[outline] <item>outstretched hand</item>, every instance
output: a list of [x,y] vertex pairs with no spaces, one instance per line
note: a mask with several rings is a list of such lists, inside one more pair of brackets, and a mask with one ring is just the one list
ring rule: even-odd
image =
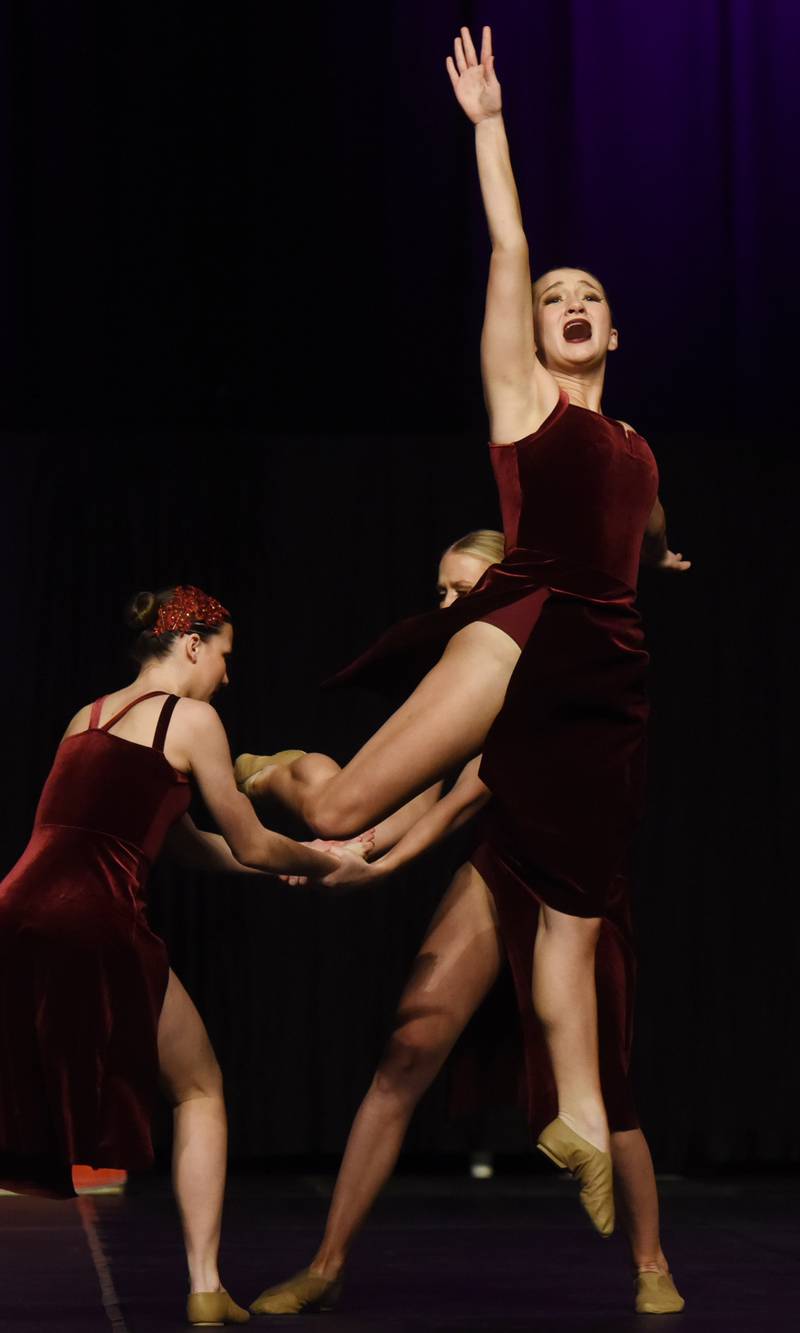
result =
[[656,569],[661,570],[680,572],[687,572],[691,567],[691,561],[685,560],[680,552],[677,553],[667,550],[664,556],[658,562],[655,566]]
[[461,27],[461,35],[454,41],[455,57],[447,57],[446,65],[455,94],[466,115],[475,124],[500,113],[502,106],[501,89],[494,70],[494,60],[490,27],[486,26],[483,30],[480,62],[478,58],[468,27]]

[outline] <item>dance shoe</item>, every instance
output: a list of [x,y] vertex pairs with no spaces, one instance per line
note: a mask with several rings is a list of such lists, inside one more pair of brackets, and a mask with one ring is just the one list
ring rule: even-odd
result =
[[287,765],[308,753],[298,749],[290,749],[277,752],[271,755],[259,755],[244,753],[238,756],[234,765],[234,776],[238,787],[243,788],[247,781],[262,769],[268,767]]
[[294,1315],[306,1312],[323,1312],[332,1310],[339,1299],[342,1287],[342,1279],[327,1279],[311,1273],[307,1268],[287,1280],[262,1292],[249,1307],[251,1313],[258,1315]]
[[213,1292],[193,1293],[188,1297],[186,1314],[188,1324],[197,1327],[221,1327],[227,1324],[243,1324],[249,1321],[250,1315],[235,1303],[223,1287],[219,1291]]
[[650,1271],[644,1271],[637,1274],[635,1280],[635,1308],[637,1313],[648,1314],[666,1314],[679,1312],[684,1309],[685,1302],[676,1289],[672,1276],[668,1273],[664,1274]]
[[613,1234],[615,1217],[611,1153],[602,1151],[581,1137],[560,1118],[556,1118],[542,1131],[536,1146],[555,1163],[570,1172],[580,1183],[580,1201],[597,1231],[605,1238]]

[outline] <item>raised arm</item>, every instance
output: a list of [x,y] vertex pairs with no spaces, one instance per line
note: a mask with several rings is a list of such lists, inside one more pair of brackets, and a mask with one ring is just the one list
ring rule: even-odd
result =
[[529,253],[502,114],[501,90],[495,72],[490,28],[485,27],[479,61],[467,27],[455,41],[455,58],[448,56],[447,67],[455,94],[466,115],[474,124],[479,179],[492,247],[481,348],[483,380],[492,441],[508,444],[535,429],[557,401],[558,387],[536,357]]
[[175,711],[170,731],[170,749],[179,753],[185,766],[193,775],[204,800],[234,858],[244,867],[275,874],[297,874],[320,879],[340,864],[340,857],[315,850],[266,828],[259,821],[250,802],[236,787],[228,741],[219,717],[210,705],[196,700],[183,699]]
[[673,553],[668,546],[666,531],[666,519],[663,506],[657,497],[650,515],[643,539],[641,555],[641,564],[655,568],[685,573],[691,566],[691,562],[683,559],[682,553]]
[[481,759],[478,755],[466,765],[450,792],[435,803],[405,831],[402,837],[382,856],[368,864],[351,861],[344,862],[323,881],[326,886],[353,885],[376,881],[394,873],[464,825],[488,801],[490,793],[478,776]]

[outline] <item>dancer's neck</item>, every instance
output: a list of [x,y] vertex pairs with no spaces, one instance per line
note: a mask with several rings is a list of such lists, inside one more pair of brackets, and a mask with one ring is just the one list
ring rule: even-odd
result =
[[598,413],[602,413],[602,397],[605,369],[604,364],[583,373],[573,373],[556,370],[550,372],[560,389],[564,390],[572,404]]

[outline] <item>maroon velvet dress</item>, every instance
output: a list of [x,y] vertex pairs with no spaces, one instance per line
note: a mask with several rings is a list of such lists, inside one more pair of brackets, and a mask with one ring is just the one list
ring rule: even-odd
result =
[[187,777],[173,770],[163,755],[164,740],[177,696],[167,695],[150,748],[115,735],[109,729],[136,703],[162,691],[142,695],[99,728],[102,699],[93,704],[89,728],[62,741],[39,802],[31,841],[16,866],[0,885],[0,1186],[56,1196],[72,1194],[71,1163],[139,1169],[152,1164],[150,1123],[158,1087],[157,1027],[170,969],[164,944],[149,928],[145,913],[147,875],[171,826],[186,812],[191,794]]
[[634,963],[629,914],[628,860],[631,838],[643,805],[646,655],[635,596],[641,546],[658,487],[656,463],[645,440],[612,419],[571,404],[564,392],[540,430],[513,445],[490,447],[500,497],[507,553],[502,563],[492,566],[472,592],[449,607],[399,623],[335,680],[408,688],[437,660],[447,639],[467,624],[481,619],[502,627],[522,648],[502,706],[486,738],[480,774],[493,798],[483,814],[479,844],[472,859],[494,895],[522,1018],[531,1123],[537,1129],[555,1115],[555,1089],[543,1036],[531,1004],[532,951],[541,902],[570,915],[604,917],[596,964],[603,1089],[612,1130],[632,1128],[638,1124],[628,1079],[632,1021]]

